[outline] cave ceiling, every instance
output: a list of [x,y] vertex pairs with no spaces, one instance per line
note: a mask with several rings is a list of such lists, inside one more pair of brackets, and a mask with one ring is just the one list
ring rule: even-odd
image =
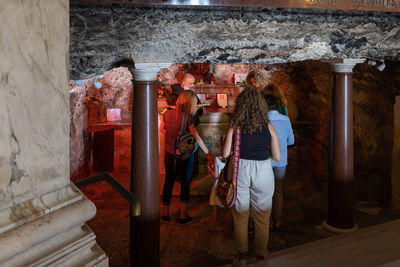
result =
[[[243,5],[219,6],[165,5],[173,2],[180,3],[188,1],[162,1],[157,5],[143,5],[141,0],[93,0],[81,1],[71,0],[70,5],[70,61],[71,79],[87,78],[118,66],[133,67],[135,63],[171,63],[208,62],[215,64],[233,64],[237,63],[260,64],[271,64],[313,60],[344,58],[364,58],[400,60],[400,12],[384,12],[266,7],[244,7]],[[199,3],[219,1],[196,1]],[[272,3],[277,1],[263,1]]]

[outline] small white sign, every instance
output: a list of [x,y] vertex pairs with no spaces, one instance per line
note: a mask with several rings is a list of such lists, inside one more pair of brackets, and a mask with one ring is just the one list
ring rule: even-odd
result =
[[235,84],[238,83],[242,82],[246,80],[248,74],[246,73],[235,73]]
[[121,120],[121,109],[107,109],[107,121],[117,121]]

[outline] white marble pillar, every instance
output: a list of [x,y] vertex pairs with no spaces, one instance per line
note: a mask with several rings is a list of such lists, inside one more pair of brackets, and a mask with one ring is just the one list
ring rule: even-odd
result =
[[392,155],[392,169],[391,178],[392,192],[391,199],[393,212],[400,215],[400,96],[396,96],[394,108],[394,139]]
[[95,215],[97,208],[70,183],[69,174],[69,90],[68,86],[69,60],[69,0],[31,0],[29,1],[1,1],[0,20],[0,185],[0,266],[53,265],[81,266],[90,262],[103,266],[108,266],[108,259],[96,244],[95,235],[84,223]]

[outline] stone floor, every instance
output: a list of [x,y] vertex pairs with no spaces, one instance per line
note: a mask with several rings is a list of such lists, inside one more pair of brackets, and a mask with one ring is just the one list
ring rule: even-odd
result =
[[[219,218],[220,226],[217,234],[208,233],[211,211],[208,205],[208,193],[214,178],[204,176],[192,182],[191,198],[188,213],[195,218],[194,223],[186,226],[178,226],[174,220],[178,213],[177,207],[178,203],[179,183],[175,184],[172,206],[172,221],[168,224],[161,224],[160,230],[161,236],[161,266],[217,266],[229,264],[234,254],[233,236],[226,238],[222,235],[222,217]],[[284,224],[279,231],[272,232],[270,236],[269,251],[274,252],[324,238],[315,233],[315,226],[320,224],[326,217],[326,195],[325,186],[319,186],[299,175],[298,171],[292,166],[288,170],[285,187],[286,197],[284,207]],[[95,203],[98,211],[94,219],[88,222],[89,226],[94,230],[99,244],[110,258],[110,266],[129,266],[129,221],[128,204],[104,182],[82,188],[82,192]],[[361,228],[386,222],[393,219],[391,211],[374,202],[360,202],[356,202],[355,217],[356,224]],[[116,147],[120,147],[115,155],[115,169],[111,174],[127,187],[129,187],[129,149],[122,149],[129,146],[130,138],[125,130],[116,131]],[[250,249],[249,257],[255,256],[251,253],[253,246],[253,237],[250,235],[249,244]],[[163,176],[161,176],[160,191],[162,190]]]

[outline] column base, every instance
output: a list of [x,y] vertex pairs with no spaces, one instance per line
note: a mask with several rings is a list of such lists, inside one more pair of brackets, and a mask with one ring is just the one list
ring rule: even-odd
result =
[[96,210],[94,204],[83,195],[72,183],[71,185],[38,197],[4,210],[0,211],[0,256],[0,266],[97,266],[104,267],[108,266],[108,258],[97,244],[95,233],[84,223],[94,217]]
[[326,237],[332,236],[340,234],[349,233],[358,230],[358,227],[355,223],[354,226],[351,228],[339,228],[332,226],[327,223],[327,220],[324,220],[321,225],[319,225],[315,227],[315,231],[318,235]]

